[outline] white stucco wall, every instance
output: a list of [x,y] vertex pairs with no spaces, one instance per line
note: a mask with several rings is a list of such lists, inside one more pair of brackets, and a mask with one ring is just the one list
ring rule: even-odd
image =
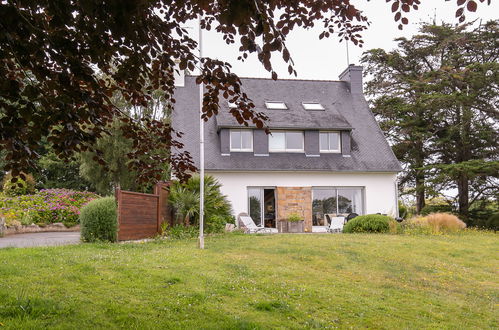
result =
[[396,173],[341,173],[319,172],[209,172],[208,170],[206,174],[214,176],[222,185],[221,189],[223,194],[227,195],[233,207],[234,214],[236,215],[242,212],[248,212],[247,193],[247,187],[256,187],[260,186],[277,187],[323,187],[325,186],[364,187],[364,208],[365,214],[380,213],[395,216],[397,211],[396,178]]

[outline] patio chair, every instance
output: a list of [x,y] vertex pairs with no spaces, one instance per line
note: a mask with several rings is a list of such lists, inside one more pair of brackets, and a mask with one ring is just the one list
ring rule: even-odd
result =
[[328,232],[333,233],[342,232],[344,224],[345,224],[345,218],[343,217],[330,217],[330,225],[328,229]]
[[346,222],[347,222],[356,217],[359,216],[357,213],[354,212],[349,214],[348,215],[346,218]]
[[273,232],[271,228],[260,227],[256,226],[255,222],[253,220],[248,214],[244,213],[240,213],[238,216],[238,222],[240,225],[240,227],[244,227],[245,233],[273,233]]

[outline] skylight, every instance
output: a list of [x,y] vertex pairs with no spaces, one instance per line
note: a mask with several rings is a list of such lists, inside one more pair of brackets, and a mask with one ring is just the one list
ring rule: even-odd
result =
[[285,103],[283,102],[274,102],[266,101],[265,104],[267,109],[284,110],[288,109]]
[[303,102],[302,104],[305,110],[325,110],[324,106],[322,104],[315,102]]

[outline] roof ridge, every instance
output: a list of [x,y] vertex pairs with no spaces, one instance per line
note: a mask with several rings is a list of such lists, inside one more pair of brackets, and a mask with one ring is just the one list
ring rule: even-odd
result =
[[[243,79],[260,80],[264,80],[283,81],[294,81],[313,82],[344,82],[346,81],[338,80],[316,79],[303,79],[283,78],[279,78],[276,80],[271,79],[273,78],[253,77],[241,77],[241,76],[238,78]],[[198,77],[198,75],[188,74],[185,76],[192,77]]]

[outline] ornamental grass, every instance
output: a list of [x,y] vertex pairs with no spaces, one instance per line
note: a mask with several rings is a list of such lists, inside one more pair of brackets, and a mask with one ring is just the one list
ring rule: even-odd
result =
[[408,220],[408,223],[413,226],[423,227],[421,229],[427,229],[434,233],[456,232],[466,228],[466,224],[456,216],[452,214],[448,213],[432,213],[425,216],[420,216],[414,217]]

